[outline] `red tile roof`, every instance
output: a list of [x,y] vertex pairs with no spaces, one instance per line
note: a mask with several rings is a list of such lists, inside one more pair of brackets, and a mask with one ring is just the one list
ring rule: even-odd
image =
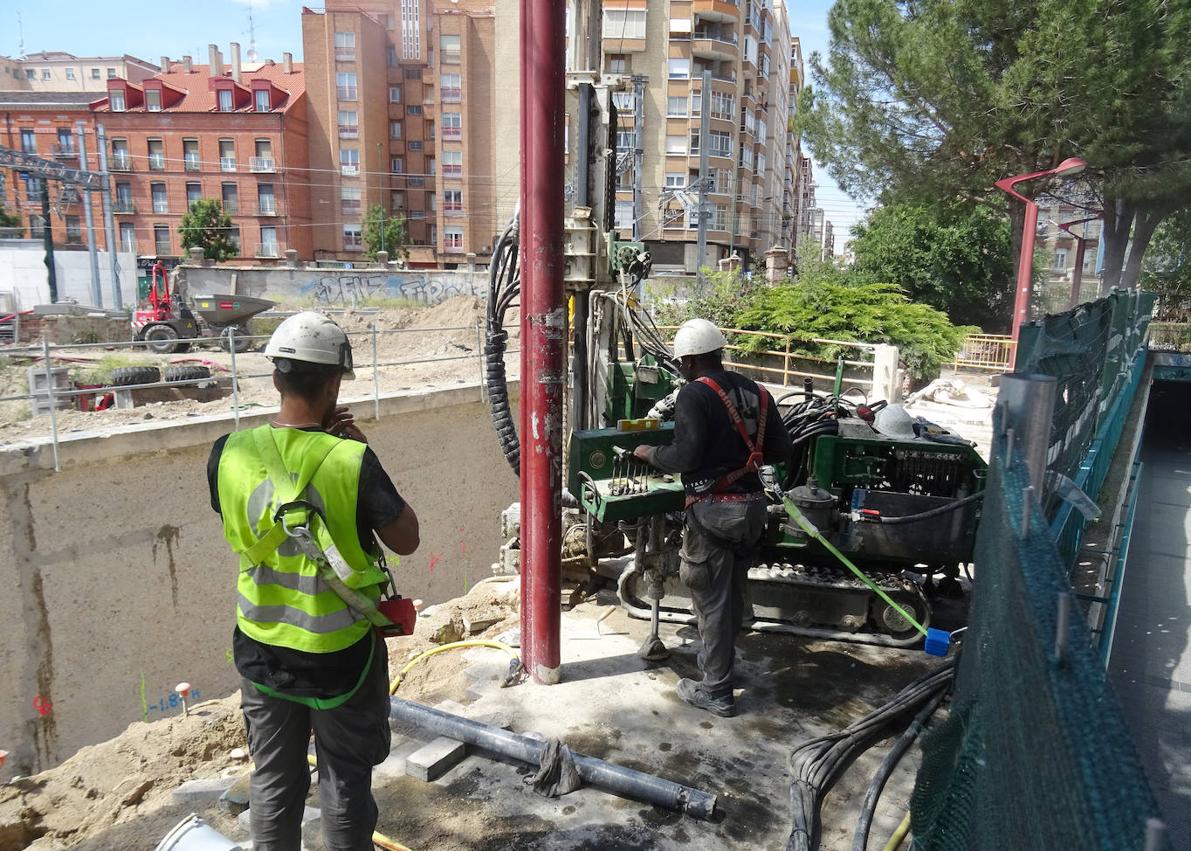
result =
[[[187,74],[181,62],[171,62],[167,71],[129,85],[135,88],[143,88],[144,83],[150,80],[160,80],[166,85],[184,93],[184,97],[174,106],[160,110],[167,113],[182,112],[217,112],[216,93],[210,89],[210,65],[192,64],[192,71]],[[267,80],[276,88],[288,94],[284,104],[271,112],[286,112],[305,91],[303,64],[295,61],[292,73],[286,73],[282,64],[262,64],[254,70],[242,70],[240,86],[251,91],[254,80]],[[104,96],[93,105],[93,110],[99,112],[109,112],[108,98]],[[144,105],[130,108],[128,112],[146,112]],[[253,112],[251,105],[236,112]],[[230,80],[230,70],[221,75]],[[258,63],[248,63],[250,67]]]

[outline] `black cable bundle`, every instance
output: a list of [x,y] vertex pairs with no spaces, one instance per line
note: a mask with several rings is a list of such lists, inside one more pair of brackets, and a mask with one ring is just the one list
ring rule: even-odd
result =
[[509,335],[504,329],[505,316],[519,295],[518,249],[519,241],[519,214],[516,214],[495,245],[489,269],[489,285],[484,352],[485,383],[487,391],[492,422],[496,431],[502,452],[515,474],[520,474],[520,446],[509,399],[505,361]]

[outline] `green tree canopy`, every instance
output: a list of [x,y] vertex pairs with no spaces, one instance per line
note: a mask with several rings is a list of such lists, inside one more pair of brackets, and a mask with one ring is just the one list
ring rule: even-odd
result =
[[854,256],[852,277],[860,282],[893,284],[912,300],[945,312],[956,325],[977,325],[989,332],[1003,331],[1009,321],[1008,284],[1014,276],[1009,221],[1003,214],[983,205],[956,205],[949,209],[917,203],[897,203],[876,209],[867,220],[854,228],[851,246]]
[[186,251],[193,247],[201,247],[207,259],[220,261],[236,257],[240,252],[231,237],[233,222],[218,200],[208,199],[201,199],[191,204],[190,208],[183,216],[179,227],[182,249]]
[[407,245],[409,241],[405,217],[387,213],[381,205],[374,205],[368,210],[363,223],[363,239],[365,247],[365,257],[375,260],[377,252],[383,250],[387,252],[391,258],[408,257]]
[[1,203],[0,206],[0,228],[17,228],[22,227],[22,221],[19,215],[13,213],[9,213]]
[[1164,320],[1185,322],[1191,320],[1191,210],[1183,210],[1164,221],[1155,234],[1142,271],[1140,284],[1143,289],[1159,294],[1157,316]]

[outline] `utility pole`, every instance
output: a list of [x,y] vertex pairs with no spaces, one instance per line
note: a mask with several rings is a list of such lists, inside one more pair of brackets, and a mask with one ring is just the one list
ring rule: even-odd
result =
[[47,280],[51,303],[58,303],[58,294],[52,228],[50,214],[48,180],[43,177],[38,179],[41,191],[41,215],[43,223],[43,240],[45,255],[45,264],[47,268]]
[[699,170],[697,257],[697,279],[700,284],[705,283],[704,267],[706,263],[708,212],[707,207],[709,159],[709,135],[712,74],[710,69],[703,69],[702,80],[700,129],[699,133],[700,145]]
[[[99,308],[103,308],[103,302],[99,276],[99,267],[91,197],[89,191],[83,191],[83,200],[85,220],[87,232],[91,279],[91,297],[93,305]],[[76,133],[78,141],[79,167],[81,171],[88,171],[88,166],[86,156],[85,139],[86,127],[83,121],[79,119],[76,123]]]
[[560,681],[561,579],[561,512],[564,364],[566,313],[563,290],[565,74],[564,54],[566,5],[556,0],[520,0],[520,107],[521,222],[520,235],[521,279],[521,373],[523,380],[520,427],[523,442],[520,474],[522,566],[521,642],[523,665],[536,682],[549,684]]
[[108,253],[113,307],[118,310],[123,309],[123,303],[119,272],[117,235],[114,222],[112,190],[107,155],[107,145],[104,124],[98,124],[96,130],[99,171],[102,177],[102,188],[101,193],[104,221],[105,237]]

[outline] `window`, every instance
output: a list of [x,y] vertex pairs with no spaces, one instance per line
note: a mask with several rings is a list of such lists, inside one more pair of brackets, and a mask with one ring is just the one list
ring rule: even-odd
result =
[[258,213],[261,215],[276,215],[277,209],[273,183],[259,183],[257,187],[258,195]]
[[634,92],[613,92],[612,97],[613,102],[619,114],[622,115],[632,114],[635,110],[634,99]]
[[106,75],[108,79],[115,79],[117,76],[116,69],[112,67],[108,67],[106,70]]
[[431,121],[427,121],[425,125],[425,135],[427,140],[431,142],[435,141],[435,122]]
[[188,182],[185,184],[187,205],[189,207],[202,198],[201,183],[197,182]]
[[423,151],[423,142],[419,140],[411,140],[408,144],[409,150],[412,152],[419,151]]
[[604,40],[635,39],[646,39],[646,9],[604,9],[603,16],[602,36]]
[[691,93],[690,102],[690,112],[691,116],[696,117],[701,116],[702,110],[702,96],[701,91],[695,91]]
[[624,74],[628,72],[628,66],[627,57],[622,54],[617,55],[610,55],[608,63],[609,67],[609,73],[614,74]]
[[64,217],[66,233],[66,244],[78,244],[82,242],[82,234],[79,217],[74,215],[68,215]]
[[111,169],[119,171],[127,171],[131,170],[131,160],[126,139],[112,139],[111,144]]
[[401,103],[401,86],[388,86],[388,98],[390,103],[396,104]]
[[615,206],[615,218],[614,227],[618,229],[631,229],[633,225],[634,215],[634,206],[632,201],[623,201],[617,200]]
[[221,171],[230,172],[236,171],[236,157],[234,141],[227,139],[221,139],[218,144],[219,150],[220,167]]
[[461,151],[443,151],[443,177],[461,177],[463,172],[463,155]]
[[109,98],[109,104],[112,112],[120,112],[125,111],[125,97],[123,89],[119,89],[110,91]]
[[442,136],[444,140],[456,141],[461,140],[462,132],[462,118],[461,113],[455,112],[444,112],[442,115]]
[[257,89],[254,93],[254,110],[257,112],[267,112],[271,110],[271,101],[269,89]]
[[36,143],[34,130],[30,129],[20,129],[21,151],[24,153],[36,154]]
[[342,176],[358,176],[359,172],[359,150],[354,148],[340,147],[339,156]]
[[430,175],[436,175],[436,159],[433,157],[426,157],[425,161],[426,165],[426,173]]
[[160,139],[147,139],[148,161],[148,166],[150,170],[157,171],[161,171],[165,169],[165,158],[163,141]]
[[135,226],[129,222],[121,222],[119,225],[119,234],[120,250],[129,253],[136,253]]
[[[31,69],[26,69],[25,75],[27,79],[31,80],[35,79],[36,75],[35,70]],[[98,77],[98,71],[96,68],[96,77]]]
[[714,131],[709,132],[709,144],[710,154],[715,156],[728,157],[732,157],[732,143],[731,136],[728,132]]
[[361,250],[363,246],[361,224],[343,224],[343,244],[345,250]]
[[168,255],[171,251],[171,247],[170,228],[166,225],[159,224],[153,226],[155,254],[160,255]]
[[150,183],[153,213],[168,213],[168,200],[165,183],[161,182]]
[[463,194],[461,190],[444,190],[443,195],[443,211],[449,213],[459,213],[463,211]]
[[44,234],[44,221],[40,215],[30,215],[30,238],[42,238]]
[[423,107],[420,105],[410,105],[407,109],[407,114],[411,116],[423,116]]
[[443,103],[456,103],[461,102],[462,84],[460,74],[442,74],[440,79],[441,97]]
[[671,79],[687,79],[690,75],[690,60],[683,58],[672,58],[668,60],[668,77]]
[[670,189],[684,189],[687,185],[687,174],[684,172],[667,172],[665,175],[665,188]]
[[97,80],[101,79],[101,73],[100,69],[96,67],[90,69],[90,79]]
[[145,89],[145,102],[147,111],[155,112],[162,110],[161,91],[156,89]]
[[756,172],[762,174],[766,171],[766,158],[764,154],[758,153],[756,156]]
[[183,159],[184,169],[188,171],[198,171],[201,167],[199,152],[198,139],[183,139]]
[[228,231],[228,240],[234,251],[235,255],[240,256],[242,252],[241,232],[239,227],[233,226]]
[[666,136],[666,155],[686,155],[688,151],[688,143],[686,137],[682,136]]
[[387,13],[384,17],[384,23],[385,29],[391,31],[395,29],[395,16]]
[[669,96],[667,99],[667,115],[671,117],[686,117],[688,114],[688,102],[686,96]]
[[255,172],[265,172],[272,173],[275,169],[271,141],[267,139],[256,139],[254,143],[255,156],[251,159],[250,166],[251,170]]
[[65,70],[65,75],[67,80],[75,80],[76,78],[75,72],[74,68],[68,67]]
[[403,211],[406,206],[406,199],[405,192],[400,190],[393,190],[391,193],[391,209],[394,211]]
[[689,137],[689,151],[692,156],[700,153],[701,145],[701,132],[699,128],[690,130]]
[[275,257],[279,256],[279,250],[277,238],[277,228],[274,226],[261,226],[260,231],[260,245],[258,251],[259,255],[265,257]]
[[345,185],[341,187],[341,209],[344,214],[353,215],[359,215],[362,204],[362,187]]
[[57,144],[56,153],[71,155],[75,153],[72,131],[64,128],[57,129]]
[[404,162],[404,158],[400,157],[393,157],[390,162],[390,171],[394,174],[403,174],[405,170]]
[[403,138],[403,132],[402,121],[398,120],[391,120],[389,123],[389,137],[393,140],[399,140]]
[[338,110],[338,134],[340,138],[358,138],[358,113],[354,110]]
[[444,240],[444,250],[448,252],[457,253],[463,251],[463,228],[452,226],[444,228],[443,234]]
[[1067,259],[1068,251],[1064,248],[1056,248],[1054,254],[1052,268],[1056,271],[1064,272],[1067,268]]
[[337,96],[339,100],[355,101],[357,98],[357,75],[353,72],[340,72],[336,74],[337,90]]
[[356,57],[355,53],[356,43],[356,33],[353,31],[339,31],[334,33],[334,41],[335,57],[336,61],[354,61]]
[[458,35],[441,34],[440,39],[440,49],[442,62],[447,63],[459,63],[461,55],[461,37]]
[[636,130],[617,130],[616,147],[618,152],[632,151],[636,146]]
[[238,213],[238,186],[234,183],[226,182],[221,185],[221,194],[222,206],[225,212],[233,215]]
[[672,36],[680,36],[684,35],[688,36],[692,31],[692,22],[690,18],[681,18],[679,19],[671,19],[669,22],[669,29]]
[[223,112],[231,112],[235,110],[233,93],[231,89],[224,89],[217,90],[217,95],[218,111]]
[[42,186],[41,180],[22,173],[22,177],[25,181],[26,191],[26,200],[30,202],[36,202],[41,200]]
[[386,52],[386,63],[388,67],[396,67],[398,63],[396,48],[392,46],[388,46]]
[[51,79],[51,73],[49,69],[42,69],[41,74],[41,78],[43,81],[47,81]]
[[713,91],[711,95],[711,117],[720,119],[733,120],[735,113],[735,100],[732,95],[720,92]]
[[127,182],[117,182],[115,185],[115,196],[113,204],[114,212],[119,213],[131,213],[135,211],[133,206],[131,184]]
[[404,79],[411,81],[422,81],[422,70],[418,68],[412,68],[410,69],[405,69],[403,73]]

